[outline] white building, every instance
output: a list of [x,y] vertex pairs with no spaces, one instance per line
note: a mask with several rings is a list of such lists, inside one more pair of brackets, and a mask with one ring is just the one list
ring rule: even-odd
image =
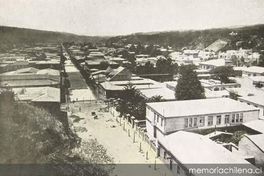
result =
[[210,60],[203,62],[202,61],[199,65],[200,69],[212,70],[216,68],[216,67],[225,66],[226,64],[226,63],[225,59],[212,59],[214,60]]
[[[254,66],[250,66],[252,67],[240,67],[241,72],[242,70],[242,75],[245,76],[250,76],[248,77],[253,76],[264,76],[264,67]],[[238,67],[237,70],[239,70]]]
[[178,131],[178,132],[167,135],[163,140],[159,141],[158,146],[158,157],[162,158],[165,163],[168,164],[174,175],[181,176],[187,176],[191,175],[193,176],[204,175],[208,175],[205,173],[203,174],[195,172],[199,167],[208,168],[206,169],[214,168],[220,164],[222,167],[226,167],[235,166],[239,164],[243,164],[243,167],[255,168],[255,167],[238,155],[229,151],[222,146],[209,139],[208,137],[193,133],[189,132],[182,131]]
[[238,97],[238,100],[241,102],[248,103],[246,104],[251,105],[255,106],[255,107],[260,109],[259,117],[262,118],[264,117],[264,95],[260,96],[248,96]]
[[235,126],[250,121],[258,119],[259,115],[259,109],[241,102],[237,101],[227,98],[218,98],[214,99],[204,99],[194,100],[176,101],[162,102],[146,103],[146,119],[147,135],[154,143],[159,141],[167,135],[176,131],[185,130],[205,129],[219,127]]

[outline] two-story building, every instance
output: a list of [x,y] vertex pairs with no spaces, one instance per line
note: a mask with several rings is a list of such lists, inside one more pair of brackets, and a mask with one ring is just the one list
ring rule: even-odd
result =
[[177,131],[183,130],[192,131],[190,130],[204,129],[233,126],[236,126],[241,124],[247,122],[258,119],[259,115],[259,109],[241,102],[237,101],[227,98],[217,98],[215,99],[207,99],[191,100],[177,101],[161,102],[147,103],[146,108],[146,120],[147,134],[150,140],[156,143],[167,135]]

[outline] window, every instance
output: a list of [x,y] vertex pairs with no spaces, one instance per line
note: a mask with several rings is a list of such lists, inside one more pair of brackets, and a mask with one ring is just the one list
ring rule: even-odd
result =
[[236,123],[240,122],[239,121],[239,114],[236,114]]
[[163,124],[163,118],[161,118],[161,127]]
[[189,118],[189,127],[192,127],[192,118]]
[[208,116],[208,126],[212,126],[213,124],[213,116]]
[[184,121],[184,127],[186,127],[187,129],[188,125],[188,118],[185,118]]
[[243,113],[241,113],[240,116],[240,122],[243,122]]
[[205,117],[200,117],[199,124],[199,126],[202,126],[200,127],[204,126],[205,121]]
[[221,123],[221,115],[218,115],[217,118],[217,123],[215,124],[220,125]]
[[225,115],[225,124],[228,124],[230,120],[230,115]]
[[157,115],[157,123],[159,123],[159,115]]
[[197,118],[194,118],[194,127],[197,127]]
[[232,114],[232,118],[231,123],[235,123],[235,114]]

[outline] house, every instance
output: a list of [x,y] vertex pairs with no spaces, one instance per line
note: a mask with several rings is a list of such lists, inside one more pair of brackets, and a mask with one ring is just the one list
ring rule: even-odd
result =
[[61,115],[60,106],[60,90],[59,88],[49,87],[24,87],[22,88],[14,88],[11,90],[15,93],[16,97],[17,100],[20,101],[31,103],[37,106],[45,109],[49,112],[55,115]]
[[117,81],[130,80],[132,76],[132,75],[131,71],[126,68],[119,66],[121,67],[119,67],[116,69],[112,69],[108,75],[106,75],[107,80],[110,81]]
[[229,151],[222,146],[209,139],[208,137],[193,133],[184,131],[179,131],[168,135],[158,142],[157,155],[167,164],[168,164],[174,175],[181,176],[188,176],[190,175],[195,176],[202,175],[206,175],[209,173],[199,173],[198,168],[202,166],[203,169],[210,169],[215,168],[221,164],[221,168],[229,168],[232,166],[243,165],[243,167],[256,168],[238,155]]
[[258,85],[260,87],[264,87],[264,76],[256,76],[249,78],[253,81],[253,85],[256,85],[254,86]]
[[0,82],[0,87],[9,87],[13,88],[18,87],[39,87],[48,86],[55,87],[59,87],[59,84],[60,74],[58,70],[50,69],[44,69],[40,70],[32,67],[27,67],[29,68],[24,68],[13,71],[7,72],[0,74],[1,84]]
[[257,166],[263,166],[264,164],[264,134],[257,134],[255,135],[244,135],[239,142],[238,147],[239,148],[239,152],[246,156],[251,156],[255,159],[252,161],[251,160],[252,164],[253,164]]
[[157,96],[161,96],[162,100],[170,101],[172,100],[176,100],[175,95],[175,91],[171,90],[168,88],[163,86],[163,87],[151,89],[144,89],[140,90],[141,95],[146,99],[150,99],[152,97]]
[[133,86],[137,89],[139,90],[148,89],[152,89],[161,88],[161,85],[157,83],[157,82],[150,79],[147,79],[139,77],[134,77],[133,75],[130,80],[118,81],[106,81],[99,84],[98,89],[98,94],[100,94],[107,98],[118,98],[122,97],[124,91],[126,86],[128,85],[132,85]]
[[203,79],[200,80],[200,81],[203,87],[208,89],[212,91],[219,91],[226,90],[228,88],[238,88],[242,86],[238,83],[221,83],[221,81],[212,79],[207,80]]
[[225,66],[226,64],[226,63],[225,59],[212,59],[214,60],[210,60],[202,62],[199,64],[199,68],[201,69],[212,70],[216,68],[216,67]]
[[256,66],[252,66],[250,67],[244,67],[242,70],[242,75],[245,76],[250,76],[248,77],[253,76],[264,76],[264,67]]
[[165,136],[171,133],[182,130],[188,130],[206,129],[222,127],[235,126],[243,124],[241,123],[257,120],[259,116],[259,109],[237,101],[227,98],[218,98],[214,99],[202,99],[194,100],[174,101],[162,102],[146,103],[146,120],[147,134],[150,139],[154,141],[158,141]]

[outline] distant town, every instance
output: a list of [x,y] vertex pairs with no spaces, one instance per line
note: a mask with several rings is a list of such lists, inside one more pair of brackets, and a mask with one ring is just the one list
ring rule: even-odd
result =
[[[168,45],[136,43],[102,43],[82,42],[36,43],[32,45],[15,46],[0,53],[0,93],[1,137],[4,141],[1,145],[1,163],[64,163],[105,164],[104,168],[99,165],[96,171],[86,170],[81,166],[77,167],[78,173],[87,172],[93,175],[98,172],[104,175],[130,175],[118,164],[131,164],[131,175],[138,175],[143,174],[132,164],[140,164],[148,175],[200,175],[189,171],[195,167],[210,167],[214,165],[242,165],[253,169],[255,175],[262,174],[260,169],[264,166],[264,52],[260,49],[244,48],[240,41],[236,43],[237,49],[227,49],[231,42],[220,38],[200,49],[194,49],[186,47],[179,49]],[[235,37],[240,32],[230,32],[228,36]],[[32,153],[26,153],[27,149],[31,149]],[[67,172],[65,168],[62,173]]]

